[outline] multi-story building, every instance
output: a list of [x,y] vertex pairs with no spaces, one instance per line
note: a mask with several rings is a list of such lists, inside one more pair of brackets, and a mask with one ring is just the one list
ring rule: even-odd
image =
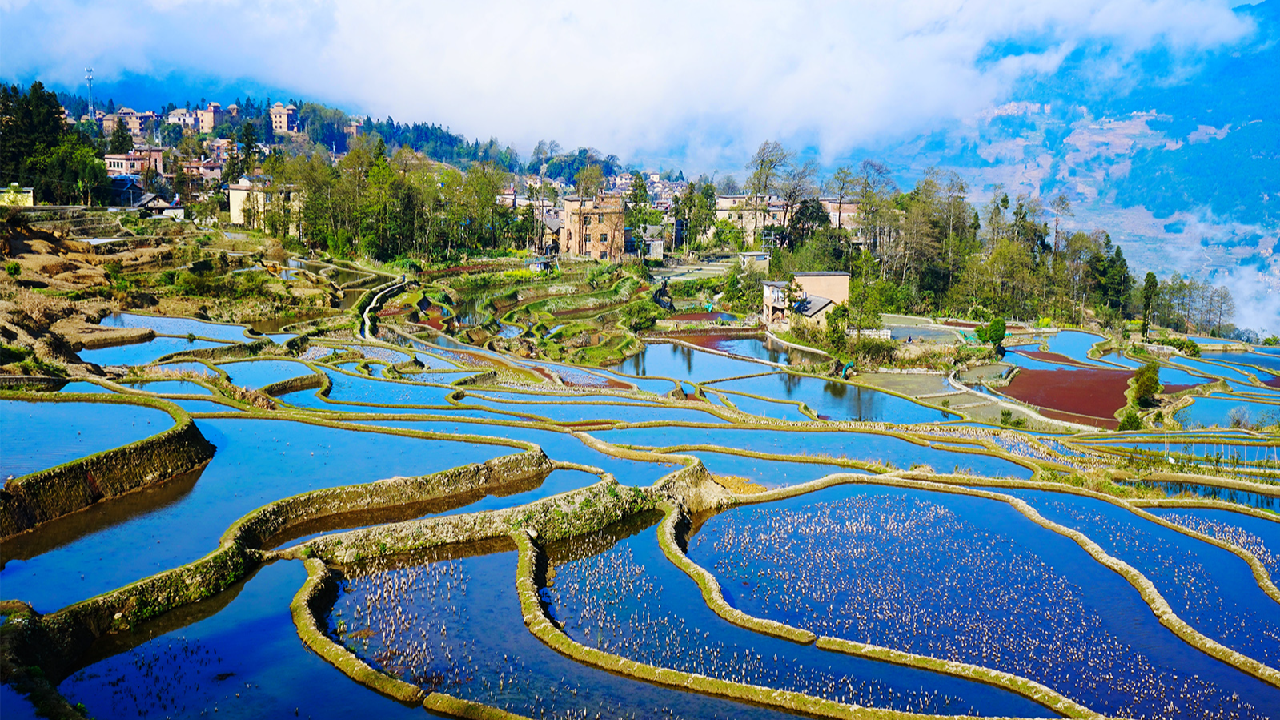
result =
[[279,102],[276,102],[270,111],[270,115],[273,131],[278,134],[288,134],[297,132],[297,109],[294,105],[290,104],[286,106]]
[[142,145],[124,154],[106,154],[104,160],[108,176],[140,175],[149,167],[162,174],[164,173],[164,160],[162,148]]
[[168,123],[178,125],[185,129],[198,130],[198,120],[195,112],[182,108],[171,111],[164,120]]
[[564,198],[560,230],[560,253],[566,255],[573,255],[604,260],[618,260],[631,251],[631,231],[626,226],[626,202],[619,196],[599,196],[592,198],[570,196]]
[[276,184],[270,176],[246,176],[228,186],[231,223],[249,228],[261,229],[273,235],[298,235],[301,215],[303,194],[297,186]]
[[785,222],[785,209],[780,199],[774,196],[752,195],[719,195],[716,200],[716,221],[725,220],[742,229],[747,239],[753,243],[760,238],[766,226],[781,225]]
[[196,111],[198,132],[203,133],[211,133],[215,127],[223,122],[225,114],[220,104],[211,102],[206,109]]

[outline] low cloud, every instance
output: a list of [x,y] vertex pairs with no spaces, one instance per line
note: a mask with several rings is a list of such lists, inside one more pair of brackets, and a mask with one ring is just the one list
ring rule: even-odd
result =
[[[1053,73],[1067,52],[1086,43],[1108,43],[1122,57],[1159,45],[1190,54],[1241,40],[1252,31],[1225,3],[1208,0],[1072,0],[1001,5],[935,0],[908,3],[852,2],[843,4],[742,2],[548,3],[423,3],[405,0],[300,3],[236,0],[171,0],[136,3],[127,12],[109,3],[67,0],[0,0],[0,76],[78,86],[88,65],[104,80],[128,72],[162,75],[173,72],[248,78],[379,117],[440,123],[469,136],[496,137],[525,151],[540,138],[556,139],[569,148],[587,144],[626,158],[669,158],[694,171],[738,167],[761,139],[777,138],[820,149],[828,159],[853,147],[905,136],[946,120],[965,118],[1007,98],[1015,82],[1030,75]],[[1036,36],[1035,49],[979,63],[991,46]]]

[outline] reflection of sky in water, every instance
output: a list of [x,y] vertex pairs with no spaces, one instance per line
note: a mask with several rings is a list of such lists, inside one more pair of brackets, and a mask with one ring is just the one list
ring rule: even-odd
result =
[[770,366],[696,350],[685,346],[667,343],[649,343],[641,353],[628,358],[610,369],[626,374],[641,376],[655,376],[697,382],[761,373],[769,370]]
[[[580,559],[572,557],[555,563],[555,577],[543,595],[549,604],[549,613],[572,639],[636,661],[717,678],[733,679],[764,687],[792,690],[860,705],[941,713],[978,712],[991,715],[1022,717],[1043,714],[1040,708],[1010,692],[973,681],[824,650],[751,631],[726,622],[708,608],[697,585],[664,556],[653,528],[620,539],[612,547]],[[732,605],[740,588],[725,582],[724,592]]]
[[303,363],[284,360],[252,360],[223,364],[218,366],[227,373],[231,382],[237,386],[255,389],[277,382],[300,376],[312,374],[311,369]]
[[831,474],[846,473],[866,475],[864,471],[828,464],[776,461],[762,461],[758,458],[722,453],[700,452],[689,452],[684,454],[699,458],[707,469],[714,474],[742,477],[770,489],[796,485],[818,479]]
[[1177,364],[1194,369],[1207,375],[1245,382],[1250,382],[1250,378],[1239,370],[1223,365],[1180,356],[1175,356],[1171,359]]
[[[1248,564],[1227,550],[1200,541],[1137,516],[1129,510],[1098,499],[1037,490],[1003,489],[1005,493],[1024,499],[1049,520],[1084,533],[1110,555],[1134,566],[1149,579],[1185,621],[1201,632],[1231,648],[1271,665],[1280,659],[1280,644],[1274,641],[1280,634],[1280,614],[1275,612],[1275,603],[1258,585]],[[1280,709],[1280,689],[1273,688],[1265,695],[1257,694],[1257,700],[1268,699],[1274,709]]]
[[175,424],[170,415],[162,410],[128,404],[77,402],[29,402],[13,400],[0,400],[0,437],[4,438],[0,461],[0,478],[23,475],[48,468],[102,451],[123,446],[169,429]]
[[1280,374],[1280,354],[1260,352],[1202,352],[1202,359],[1223,361],[1243,365],[1253,365]]
[[590,435],[610,443],[659,448],[687,445],[710,445],[780,455],[799,455],[824,456],[871,462],[888,462],[899,468],[908,468],[916,464],[925,464],[940,472],[952,472],[959,467],[984,476],[1030,478],[1031,470],[1002,458],[976,453],[962,453],[920,446],[892,436],[855,432],[792,432],[788,431],[721,428],[669,428],[655,427],[594,431]]
[[[281,420],[243,419],[197,420],[197,427],[218,450],[193,485],[164,505],[92,531],[28,561],[10,560],[0,573],[5,594],[32,602],[39,611],[47,612],[196,559],[215,548],[219,537],[237,518],[268,503],[311,490],[369,482],[395,476],[422,476],[461,465],[521,452],[521,448],[457,441],[420,439],[380,433],[345,430]],[[90,523],[97,514],[112,512],[102,503],[76,518],[76,523]],[[98,562],[109,557],[129,557],[129,562]]]
[[579,463],[599,468],[614,475],[619,482],[626,485],[648,486],[666,474],[684,467],[675,461],[653,462],[624,459],[597,451],[567,432],[477,423],[427,420],[367,420],[355,422],[362,424],[426,431],[487,436],[530,442],[540,446],[549,457],[555,460]]
[[1208,397],[1196,397],[1190,406],[1176,413],[1175,419],[1185,427],[1208,427],[1212,426],[1227,427],[1232,423],[1229,415],[1235,408],[1242,408],[1250,423],[1267,425],[1280,422],[1280,405],[1245,400],[1222,395],[1215,394]]
[[[361,715],[382,718],[423,718],[422,707],[407,707],[354,681],[299,642],[291,617],[290,601],[307,577],[301,562],[279,562],[263,567],[242,586],[194,609],[214,614],[158,636],[145,623],[128,639],[141,645],[96,662],[62,682],[57,688],[73,703],[83,702],[96,717],[159,717],[280,718],[297,716],[317,720],[343,720]],[[216,603],[230,601],[222,610]]]
[[[1241,708],[1240,697],[1259,697],[1274,704],[1280,692],[1201,653],[1190,651],[1155,617],[1137,592],[1121,577],[1092,560],[1074,541],[1033,523],[1007,503],[962,495],[868,485],[845,485],[773,503],[731,509],[710,519],[690,542],[690,558],[719,576],[734,606],[752,615],[803,627],[817,633],[978,664],[1037,680],[1110,716],[1195,718],[1228,715]],[[1167,715],[1171,700],[1182,710]]]
[[1093,363],[1088,357],[1088,350],[1104,338],[1090,333],[1067,330],[1048,336],[1047,341],[1049,351],[1063,355],[1083,363]]
[[188,341],[184,338],[158,337],[147,342],[96,349],[80,350],[77,355],[85,362],[101,365],[141,365],[149,363],[163,356],[173,353],[201,348],[224,347],[221,343],[203,340]]
[[905,424],[941,421],[955,416],[881,391],[832,380],[786,373],[773,373],[762,377],[746,378],[717,383],[713,387],[758,395],[770,398],[802,401],[816,414],[834,421],[849,420],[877,421]]
[[209,395],[211,391],[195,382],[184,380],[164,380],[129,384],[124,387],[151,393],[168,394]]

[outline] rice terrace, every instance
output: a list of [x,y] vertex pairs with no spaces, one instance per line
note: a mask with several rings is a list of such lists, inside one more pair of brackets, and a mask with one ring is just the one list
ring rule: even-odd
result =
[[[148,8],[121,34],[99,7],[72,0],[0,6],[0,699],[2,720],[111,718],[846,719],[1085,718],[1280,719],[1280,264],[1275,199],[1275,69],[1280,67],[1280,0],[1237,6],[1206,0],[1028,2],[1014,21],[989,8],[807,7],[519,6],[221,3]],[[574,151],[549,139],[573,132]]]

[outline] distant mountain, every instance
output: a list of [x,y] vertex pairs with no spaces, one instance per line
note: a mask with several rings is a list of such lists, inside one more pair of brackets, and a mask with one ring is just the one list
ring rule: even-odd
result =
[[[1137,59],[1135,76],[1147,81],[1116,91],[1115,86],[1089,82],[1091,65],[1110,50],[1104,47],[1080,48],[1068,57],[1055,75],[1023,83],[1013,101],[968,121],[894,145],[865,151],[916,177],[931,165],[957,170],[984,196],[1000,184],[1008,194],[1035,193],[1047,198],[1064,193],[1072,202],[1074,214],[1066,226],[1108,229],[1134,265],[1166,276],[1177,271],[1232,286],[1239,306],[1238,325],[1280,331],[1280,108],[1275,99],[1280,83],[1280,0],[1270,0],[1254,6],[1240,6],[1235,12],[1253,21],[1257,31],[1243,44],[1197,58],[1191,67],[1175,65],[1169,52],[1159,50]],[[1022,51],[1012,45],[992,52],[1008,54]]]

